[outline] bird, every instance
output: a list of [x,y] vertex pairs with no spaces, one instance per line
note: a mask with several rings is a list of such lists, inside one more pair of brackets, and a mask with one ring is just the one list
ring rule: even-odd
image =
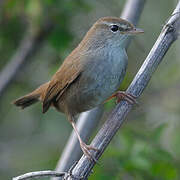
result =
[[42,103],[42,112],[46,113],[50,107],[55,107],[56,110],[66,115],[68,120],[71,124],[78,138],[83,153],[91,160],[96,160],[91,154],[90,150],[97,151],[99,150],[91,145],[87,145],[81,138],[75,123],[75,118],[79,113],[87,111],[114,97],[117,97],[118,102],[123,99],[132,104],[136,101],[134,96],[123,91],[117,91],[124,77],[126,72],[128,58],[126,52],[126,42],[129,36],[143,33],[143,30],[137,28],[131,23],[121,18],[115,17],[102,17],[95,22],[79,44],[65,59],[63,63],[57,71],[48,82],[45,83],[30,93],[14,101],[15,105],[20,107],[23,109],[39,101]]

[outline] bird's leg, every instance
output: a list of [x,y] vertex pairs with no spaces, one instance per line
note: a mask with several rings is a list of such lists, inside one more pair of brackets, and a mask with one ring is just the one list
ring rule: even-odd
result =
[[80,144],[80,146],[84,154],[85,155],[92,161],[98,162],[97,161],[92,155],[91,156],[90,150],[98,151],[98,149],[92,146],[86,144],[81,138],[76,126],[73,116],[69,115],[68,118],[77,136]]
[[124,91],[118,91],[116,92],[105,101],[106,102],[111,99],[115,97],[117,98],[117,102],[118,104],[121,100],[125,100],[131,104],[138,104],[138,103],[136,99],[137,97],[131,94]]

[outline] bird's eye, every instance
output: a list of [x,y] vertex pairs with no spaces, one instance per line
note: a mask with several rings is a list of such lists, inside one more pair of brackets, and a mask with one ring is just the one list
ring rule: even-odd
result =
[[119,26],[115,25],[113,25],[110,27],[112,32],[115,32],[119,30]]

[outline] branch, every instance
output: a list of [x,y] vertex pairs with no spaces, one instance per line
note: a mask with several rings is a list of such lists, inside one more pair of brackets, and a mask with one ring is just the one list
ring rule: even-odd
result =
[[[78,161],[82,153],[81,148],[80,150],[79,142],[75,133],[72,130],[72,132],[60,158],[56,168],[56,171],[67,171],[75,161]],[[90,111],[82,113],[79,118],[77,122],[77,127],[79,131],[82,138],[83,139],[88,140],[92,134],[100,119],[103,113],[103,107],[98,107]],[[121,17],[130,21],[135,25],[136,25],[142,12],[145,2],[145,0],[128,0],[126,3],[123,11]],[[127,41],[127,45],[128,47],[131,38]]]
[[49,170],[45,171],[39,171],[31,172],[15,177],[11,179],[14,180],[25,180],[34,178],[49,177],[60,177],[64,179],[66,179],[70,177],[70,178],[81,179],[83,178],[81,177],[77,177],[72,175],[72,171],[75,166],[76,166],[77,162],[77,160],[71,167],[68,172],[58,172]]
[[47,35],[52,29],[52,24],[48,23],[43,26],[45,27],[41,27],[41,30],[36,32],[37,33],[32,33],[28,31],[25,35],[20,44],[16,52],[12,58],[6,66],[0,73],[0,98],[5,90],[15,77],[19,70],[30,57],[32,57],[32,55],[36,53],[36,51],[40,48],[42,43],[45,39]]
[[[174,41],[177,39],[180,28],[180,0],[176,8],[166,24],[164,26],[157,40],[149,54],[127,90],[127,92],[135,96],[139,97],[143,91],[146,87],[151,77],[166,53]],[[114,136],[121,126],[125,119],[128,114],[132,108],[132,105],[127,103],[126,101],[121,101],[115,108],[110,115],[108,119],[98,133],[94,139],[91,144],[94,147],[99,149],[99,152],[91,152],[93,156],[98,160]],[[78,177],[83,177],[83,179],[87,179],[91,171],[95,164],[95,163],[88,160],[88,158],[83,155],[78,163],[73,170],[72,174]]]
[[21,175],[17,177],[15,177],[11,180],[25,180],[34,178],[49,177],[62,177],[66,176],[67,173],[65,172],[57,172],[48,170],[46,171],[41,171],[31,172]]

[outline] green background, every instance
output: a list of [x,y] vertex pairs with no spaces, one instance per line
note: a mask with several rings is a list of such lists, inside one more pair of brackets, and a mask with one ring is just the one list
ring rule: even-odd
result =
[[[72,129],[70,125],[63,114],[59,113],[52,108],[44,115],[40,103],[22,111],[10,103],[15,99],[29,92],[50,79],[66,57],[80,41],[92,24],[99,18],[105,16],[120,16],[125,0],[114,0],[110,1],[102,0],[97,1],[93,0],[23,0],[9,0],[1,2],[0,9],[0,72],[8,64],[12,57],[16,52],[20,43],[26,32],[37,33],[47,21],[53,23],[54,29],[47,34],[41,46],[37,47],[37,51],[22,67],[19,71],[15,79],[0,97],[0,179],[9,179],[13,177],[27,172],[41,170],[54,169]],[[179,132],[180,124],[180,73],[179,69],[180,65],[180,42],[176,41],[166,55],[163,62],[153,76],[148,86],[139,100],[140,106],[135,108],[128,116],[127,120],[121,128],[99,161],[101,165],[94,168],[94,173],[91,175],[90,180],[168,180],[176,180],[180,179],[180,130]],[[126,77],[120,89],[126,89],[141,65],[154,43],[167,19],[169,17],[177,2],[172,0],[147,0],[145,7],[138,26],[144,29],[145,33],[135,38],[132,42],[128,50],[129,64]],[[109,114],[115,104],[113,100],[106,104],[106,114]],[[98,127],[97,131],[105,120],[105,115]]]

